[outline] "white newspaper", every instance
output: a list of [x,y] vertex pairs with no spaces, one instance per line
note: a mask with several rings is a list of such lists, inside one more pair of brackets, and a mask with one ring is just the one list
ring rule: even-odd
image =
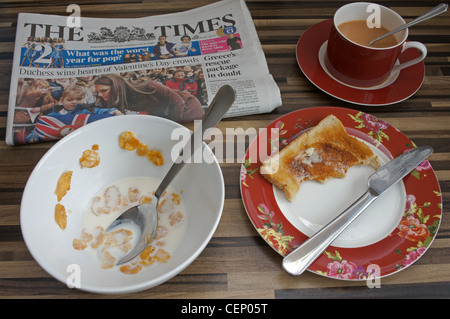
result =
[[8,111],[6,141],[8,145],[31,143],[60,139],[74,130],[86,124],[106,117],[130,114],[146,114],[162,116],[184,124],[200,118],[219,87],[225,84],[231,85],[236,91],[236,100],[225,117],[231,117],[269,112],[281,105],[280,91],[269,71],[251,16],[244,0],[226,0],[180,13],[129,19],[85,18],[81,16],[78,21],[70,16],[63,16],[20,13],[18,19]]

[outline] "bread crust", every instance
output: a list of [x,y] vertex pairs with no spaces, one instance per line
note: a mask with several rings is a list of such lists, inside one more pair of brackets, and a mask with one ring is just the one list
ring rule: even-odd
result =
[[266,160],[260,167],[260,172],[263,177],[280,189],[284,191],[286,197],[290,202],[294,199],[299,189],[302,182],[306,180],[314,180],[322,183],[326,182],[329,178],[342,178],[346,176],[347,169],[355,165],[367,165],[375,169],[379,168],[380,164],[378,157],[365,143],[350,135],[346,132],[345,128],[338,118],[331,114],[320,121],[315,127],[299,136],[285,147],[278,153]]

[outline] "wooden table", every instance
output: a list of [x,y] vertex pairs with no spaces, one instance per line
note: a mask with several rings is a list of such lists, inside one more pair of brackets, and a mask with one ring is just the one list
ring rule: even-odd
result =
[[[102,296],[71,289],[54,279],[37,264],[27,249],[22,237],[19,216],[22,193],[28,178],[35,165],[53,143],[9,147],[4,143],[8,99],[17,13],[26,12],[67,15],[66,6],[74,1],[49,2],[45,1],[16,1],[0,2],[0,242],[0,298],[244,298],[270,299],[302,298],[450,298],[450,292],[450,171],[450,17],[449,12],[410,29],[410,39],[424,43],[429,51],[425,60],[426,74],[423,85],[413,97],[394,105],[379,107],[354,105],[340,101],[322,92],[307,80],[298,67],[295,55],[296,43],[303,32],[313,25],[331,17],[342,1],[268,1],[247,1],[272,74],[280,87],[283,105],[271,113],[224,120],[218,127],[264,127],[279,116],[298,109],[317,106],[333,106],[354,108],[377,116],[400,130],[418,145],[430,145],[436,150],[430,159],[441,186],[444,210],[440,230],[431,247],[421,259],[405,270],[381,280],[381,288],[368,289],[366,282],[352,282],[329,279],[307,272],[296,278],[288,276],[281,268],[281,257],[258,235],[247,216],[241,198],[239,186],[240,164],[222,164],[226,188],[226,197],[222,220],[210,243],[199,257],[179,275],[155,288],[127,295]],[[158,0],[140,1],[112,0],[94,4],[85,0],[78,0],[84,17],[138,17],[182,11],[214,2],[210,0]],[[439,1],[379,1],[394,9],[408,21],[441,2]]]

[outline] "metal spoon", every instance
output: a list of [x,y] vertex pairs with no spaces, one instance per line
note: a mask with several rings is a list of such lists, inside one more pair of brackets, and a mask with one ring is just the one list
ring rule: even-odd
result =
[[[137,225],[141,232],[139,240],[133,250],[121,258],[117,263],[119,265],[129,261],[142,252],[152,240],[158,225],[158,211],[157,211],[159,200],[164,191],[185,164],[185,161],[175,161],[155,192],[150,203],[138,205],[130,208],[119,216],[106,230],[107,233],[120,225],[129,223]],[[194,142],[196,134],[201,134],[202,140],[205,131],[209,128],[215,127],[229,109],[235,98],[235,91],[230,85],[225,85],[220,88],[203,117],[201,127],[194,132],[182,150],[188,148],[191,152],[191,156],[195,153]]]
[[447,11],[448,7],[448,4],[442,3],[413,20],[409,22],[404,24],[397,28],[373,40],[369,42],[369,46],[376,42],[384,38],[400,31],[409,27],[427,20],[443,13]]

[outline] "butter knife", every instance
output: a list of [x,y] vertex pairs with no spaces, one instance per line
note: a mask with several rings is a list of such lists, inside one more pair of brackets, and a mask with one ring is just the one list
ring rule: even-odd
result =
[[289,275],[296,276],[304,272],[343,231],[374,201],[382,194],[403,178],[429,156],[433,153],[433,149],[428,146],[423,146],[412,150],[401,155],[381,167],[368,178],[368,189],[360,198],[329,223],[322,228],[291,253],[283,258],[282,265],[284,269]]

